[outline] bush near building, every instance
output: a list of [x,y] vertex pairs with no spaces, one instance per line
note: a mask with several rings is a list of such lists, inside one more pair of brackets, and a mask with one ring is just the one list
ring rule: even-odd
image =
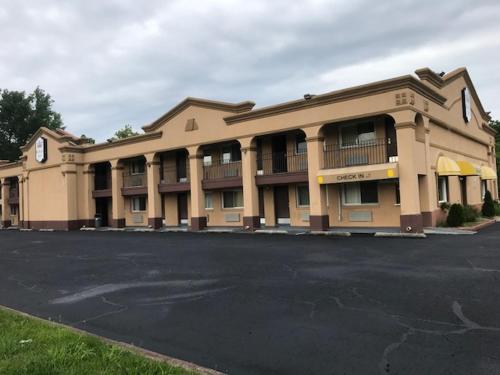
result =
[[463,208],[464,218],[464,222],[476,222],[479,218],[481,216],[479,210],[469,205],[465,205]]
[[464,214],[464,210],[461,204],[452,204],[449,210],[447,218],[447,225],[450,227],[458,227],[462,225],[465,221]]
[[486,217],[490,218],[495,216],[495,208],[491,193],[488,191],[486,191],[482,208],[482,215]]

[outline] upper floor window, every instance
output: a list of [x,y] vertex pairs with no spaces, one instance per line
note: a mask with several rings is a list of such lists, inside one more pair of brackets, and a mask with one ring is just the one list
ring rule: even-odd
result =
[[232,144],[223,147],[222,150],[221,162],[224,164],[241,160],[241,153],[239,144]]
[[212,164],[212,156],[210,152],[205,150],[203,156],[203,165],[206,166],[211,166]]
[[132,175],[137,174],[144,174],[145,170],[145,164],[143,160],[134,160],[130,162],[130,172]]
[[295,145],[295,152],[297,155],[301,154],[305,154],[307,151],[307,145],[306,138],[305,134],[300,133],[302,134],[296,134]]
[[365,122],[352,125],[348,125],[340,127],[340,136],[341,146],[345,147],[369,144],[376,139],[375,127],[373,122]]

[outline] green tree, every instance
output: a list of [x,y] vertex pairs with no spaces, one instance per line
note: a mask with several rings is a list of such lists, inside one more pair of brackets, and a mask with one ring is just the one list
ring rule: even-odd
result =
[[83,133],[80,137],[80,139],[81,139],[83,143],[94,144],[96,143],[95,139],[90,137],[88,137],[84,134]]
[[115,132],[114,137],[111,139],[116,140],[118,140],[128,138],[130,137],[139,135],[139,133],[134,131],[131,125],[127,124],[121,129]]
[[484,199],[484,202],[482,206],[482,215],[486,217],[490,218],[495,216],[495,208],[491,193],[488,191],[486,191]]
[[60,113],[53,111],[52,107],[53,101],[50,95],[44,92],[41,88],[37,87],[32,94],[28,94],[24,91],[18,91],[0,90],[0,159],[14,161],[18,159],[21,155],[20,147],[23,146],[38,129],[43,126],[52,129],[64,128]]
[[[497,171],[497,175],[500,175],[500,121],[498,120],[491,120],[489,124],[497,133],[496,136],[496,155]],[[499,192],[500,190],[500,185],[499,187]]]

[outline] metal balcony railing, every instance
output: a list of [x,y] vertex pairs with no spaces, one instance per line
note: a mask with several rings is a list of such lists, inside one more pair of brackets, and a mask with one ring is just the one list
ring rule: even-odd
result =
[[147,178],[145,173],[138,174],[124,173],[123,176],[123,187],[143,187],[147,186]]
[[307,157],[307,153],[298,154],[274,153],[269,154],[264,154],[257,158],[257,169],[259,175],[268,175],[284,173],[305,172],[308,170]]
[[19,192],[18,188],[10,188],[9,191],[9,199],[15,199],[19,198]]
[[225,178],[240,177],[242,176],[241,172],[242,168],[241,161],[231,161],[233,162],[222,163],[224,162],[211,163],[213,164],[203,166],[203,176],[204,180],[211,180]]
[[341,168],[362,165],[381,164],[389,162],[397,155],[396,144],[389,139],[381,138],[383,139],[376,139],[359,142],[355,144],[346,146],[338,144],[325,146],[324,157],[324,168],[328,169],[333,168]]
[[188,164],[186,167],[186,173],[181,173],[180,175],[176,167],[164,167],[160,172],[161,181],[159,182],[162,184],[172,184],[188,182],[191,180],[189,178],[190,172]]

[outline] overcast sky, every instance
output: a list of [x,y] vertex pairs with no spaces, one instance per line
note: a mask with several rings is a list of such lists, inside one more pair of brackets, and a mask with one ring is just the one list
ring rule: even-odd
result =
[[153,121],[187,96],[235,102],[252,99],[259,107],[302,97],[306,93],[320,93],[414,72],[417,68],[428,66],[437,71],[449,71],[463,65],[468,68],[484,106],[496,118],[500,118],[500,2],[496,0],[452,0],[436,1],[304,0],[297,2],[286,0],[209,0],[139,1],[135,0],[35,1],[0,0],[0,88],[31,91],[38,85],[51,94],[68,130],[77,135],[84,133],[102,141],[128,122],[137,129]]

